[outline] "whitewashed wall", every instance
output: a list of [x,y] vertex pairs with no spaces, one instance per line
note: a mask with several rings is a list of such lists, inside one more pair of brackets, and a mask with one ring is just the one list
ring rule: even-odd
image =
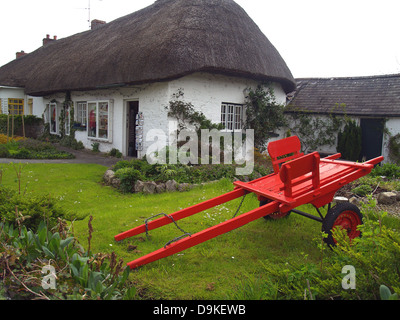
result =
[[[388,119],[385,125],[386,128],[388,132],[391,136],[394,136],[400,133],[400,118],[391,118],[389,119]],[[390,162],[388,145],[390,137],[388,134],[384,134],[383,141],[382,154],[385,158],[384,162]]]
[[[88,91],[84,92],[71,92],[71,98],[76,106],[78,101],[86,101],[113,100],[113,109],[112,126],[113,130],[111,142],[103,142],[88,138],[86,131],[76,131],[75,136],[78,141],[82,141],[85,147],[91,150],[93,142],[100,142],[100,151],[107,152],[116,147],[125,155],[127,154],[127,107],[129,101],[139,101],[139,110],[144,116],[144,138],[150,130],[155,129],[163,130],[167,135],[169,125],[166,107],[173,96],[181,88],[184,93],[183,101],[192,103],[196,109],[203,112],[207,118],[216,123],[220,122],[221,114],[221,106],[222,102],[240,104],[245,104],[245,89],[249,87],[256,88],[257,82],[246,79],[201,73],[196,73],[168,82],[162,82],[132,87]],[[277,101],[283,105],[286,101],[286,95],[279,84],[274,84],[274,90]],[[43,111],[46,104],[55,99],[61,105],[65,98],[65,93],[48,96],[43,99]],[[138,156],[143,157],[146,153],[147,147],[155,142],[151,141],[144,142],[144,149]]]

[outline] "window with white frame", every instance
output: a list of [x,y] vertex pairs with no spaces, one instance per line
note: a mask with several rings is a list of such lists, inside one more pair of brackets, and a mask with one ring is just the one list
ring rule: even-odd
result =
[[79,123],[81,127],[86,127],[87,125],[87,102],[77,102],[76,111],[76,119],[77,123]]
[[109,101],[95,101],[87,103],[87,108],[88,130],[88,137],[93,138],[105,140],[110,140],[110,132],[111,130],[109,125],[110,121],[111,110]]
[[50,133],[53,134],[57,134],[58,132],[58,111],[57,104],[55,103],[50,103],[49,106],[49,110],[50,128]]
[[242,130],[243,116],[243,105],[230,103],[222,103],[221,108],[221,124],[225,125],[225,130],[230,131]]

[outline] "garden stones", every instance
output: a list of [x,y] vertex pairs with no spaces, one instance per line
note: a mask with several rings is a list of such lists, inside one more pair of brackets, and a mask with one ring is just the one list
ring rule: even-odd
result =
[[397,200],[397,194],[393,192],[383,192],[379,194],[377,198],[379,204],[383,204],[388,205],[395,204]]
[[[153,181],[146,181],[136,180],[132,187],[132,192],[136,193],[153,194],[157,193],[158,194],[166,192],[175,192],[177,191],[182,192],[190,190],[192,187],[192,185],[188,183],[183,183],[179,184],[174,180],[169,180],[165,183],[161,182],[157,183]],[[116,188],[119,188],[121,182],[115,175],[115,171],[108,169],[103,176],[103,180],[106,185],[110,185]]]
[[178,185],[176,181],[174,180],[168,180],[165,185],[166,185],[166,191],[168,192],[172,192],[176,191],[178,187],[177,185]]

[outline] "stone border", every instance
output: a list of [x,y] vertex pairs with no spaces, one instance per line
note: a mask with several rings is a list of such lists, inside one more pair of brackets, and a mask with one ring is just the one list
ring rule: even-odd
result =
[[[193,188],[196,184],[182,183],[178,183],[174,180],[169,180],[164,183],[157,183],[154,181],[141,181],[139,180],[135,182],[133,188],[132,186],[133,193],[156,194],[167,192],[173,192],[177,191],[181,192],[188,191]],[[112,169],[108,169],[103,176],[103,180],[105,184],[113,187],[118,189],[120,185],[120,180],[115,177],[115,173]]]

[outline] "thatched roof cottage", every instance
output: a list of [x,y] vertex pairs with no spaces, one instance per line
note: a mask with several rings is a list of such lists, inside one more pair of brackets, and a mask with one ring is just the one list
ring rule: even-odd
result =
[[295,82],[289,69],[276,49],[242,8],[232,0],[156,0],[153,5],[108,23],[103,23],[92,29],[66,38],[52,41],[33,52],[22,56],[0,68],[0,86],[23,88],[25,94],[34,97],[43,97],[42,110],[34,113],[41,114],[46,107],[51,133],[59,133],[59,117],[66,94],[70,95],[75,107],[75,121],[81,124],[83,130],[76,133],[76,137],[88,147],[95,141],[100,143],[100,150],[105,151],[116,148],[125,154],[144,156],[140,139],[152,128],[168,129],[168,117],[165,107],[179,88],[183,90],[185,100],[190,102],[214,122],[224,121],[229,130],[241,129],[239,122],[235,124],[233,119],[243,119],[244,89],[264,81],[273,82],[276,98],[285,103],[287,93],[294,90]]

